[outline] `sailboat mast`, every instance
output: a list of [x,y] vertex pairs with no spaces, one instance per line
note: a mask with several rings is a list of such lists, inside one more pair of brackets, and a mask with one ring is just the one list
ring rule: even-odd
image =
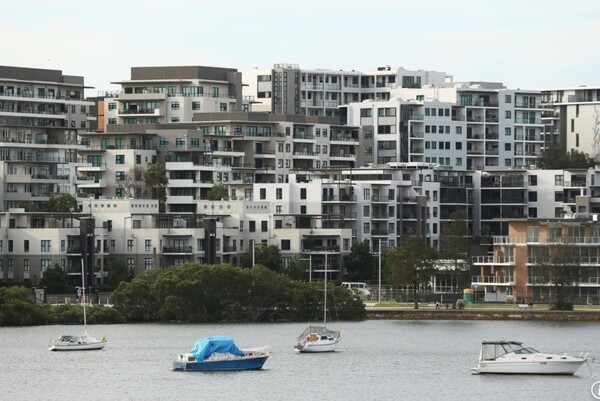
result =
[[85,300],[85,277],[84,262],[83,257],[81,261],[82,279],[82,304],[83,308],[84,328],[84,333],[87,333],[86,311]]
[[325,270],[324,289],[324,314],[323,325],[325,328],[326,324],[327,304],[327,266],[328,258],[327,260],[328,254],[326,250],[325,255]]

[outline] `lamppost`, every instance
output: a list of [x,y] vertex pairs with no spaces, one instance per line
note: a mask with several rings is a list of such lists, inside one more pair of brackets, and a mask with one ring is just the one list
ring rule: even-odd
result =
[[255,264],[255,239],[253,239],[252,242],[252,266],[256,265]]
[[378,278],[378,303],[381,304],[381,238],[379,241],[378,264],[378,271],[379,269]]

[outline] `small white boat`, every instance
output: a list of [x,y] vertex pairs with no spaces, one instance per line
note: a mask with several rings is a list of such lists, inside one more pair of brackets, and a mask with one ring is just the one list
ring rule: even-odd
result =
[[523,347],[522,342],[501,340],[493,341],[483,340],[481,349],[477,366],[471,369],[472,374],[537,374],[560,375],[572,375],[588,360],[587,356],[589,352],[579,352],[575,355],[561,354],[550,354],[542,353],[531,347]]
[[186,371],[225,371],[256,370],[261,369],[268,358],[271,354],[270,348],[266,347],[246,349],[239,349],[231,338],[222,336],[212,336],[199,339],[195,344],[191,351],[188,353],[178,355],[173,362],[173,370]]
[[326,328],[327,314],[327,254],[325,254],[325,267],[324,290],[323,322],[323,326],[310,326],[299,335],[293,348],[295,352],[304,353],[330,352],[335,351],[341,339],[341,332],[332,330]]
[[335,351],[336,348],[341,339],[341,335],[340,331],[336,331],[330,330],[323,326],[309,326],[297,339],[294,349],[297,352],[307,353],[312,352],[330,352]]
[[102,337],[98,339],[85,334],[83,335],[62,335],[59,339],[52,341],[49,346],[49,350],[54,351],[71,351],[94,350],[99,350],[104,348],[107,341],[105,337]]
[[81,262],[82,266],[82,291],[81,304],[83,308],[84,331],[83,335],[63,335],[58,339],[51,341],[48,347],[50,351],[73,351],[96,350],[100,350],[104,348],[107,343],[107,339],[104,337],[96,338],[88,335],[87,330],[86,307],[85,299],[86,299],[85,293],[84,264],[83,265],[83,258]]

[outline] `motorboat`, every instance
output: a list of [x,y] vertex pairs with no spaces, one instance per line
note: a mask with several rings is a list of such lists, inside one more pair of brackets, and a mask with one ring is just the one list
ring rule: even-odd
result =
[[195,342],[194,346],[190,352],[178,355],[173,362],[173,370],[182,371],[226,371],[257,370],[262,368],[268,358],[271,354],[270,347],[239,349],[231,337],[221,336],[210,336],[199,339]]
[[521,342],[515,341],[499,340],[493,341],[483,340],[477,366],[471,369],[472,373],[477,374],[537,374],[560,375],[572,375],[588,360],[587,356],[589,352],[583,352],[556,354],[547,354],[530,347],[524,347]]
[[336,331],[330,330],[323,326],[309,326],[297,339],[294,349],[297,352],[307,353],[312,352],[331,352],[336,350],[337,346],[341,339],[341,335],[340,331]]
[[83,313],[84,333],[81,335],[63,335],[59,338],[51,341],[48,347],[50,351],[73,351],[96,350],[100,350],[104,348],[107,343],[107,339],[103,336],[99,338],[91,337],[87,332],[86,304],[85,287],[85,278],[84,263],[82,258],[81,264],[82,270],[81,304],[83,308]]
[[330,352],[335,351],[341,339],[341,332],[332,330],[326,328],[327,314],[327,254],[325,254],[324,296],[323,309],[323,326],[310,326],[299,335],[293,348],[295,352],[304,353]]

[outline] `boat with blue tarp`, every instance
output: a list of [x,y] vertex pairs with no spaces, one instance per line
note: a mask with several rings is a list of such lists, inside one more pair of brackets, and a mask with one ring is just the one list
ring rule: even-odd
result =
[[190,352],[178,355],[173,362],[173,370],[188,371],[212,371],[235,370],[254,370],[261,369],[271,354],[269,347],[252,348],[242,349],[237,346],[232,338],[224,336],[209,336],[197,340]]

